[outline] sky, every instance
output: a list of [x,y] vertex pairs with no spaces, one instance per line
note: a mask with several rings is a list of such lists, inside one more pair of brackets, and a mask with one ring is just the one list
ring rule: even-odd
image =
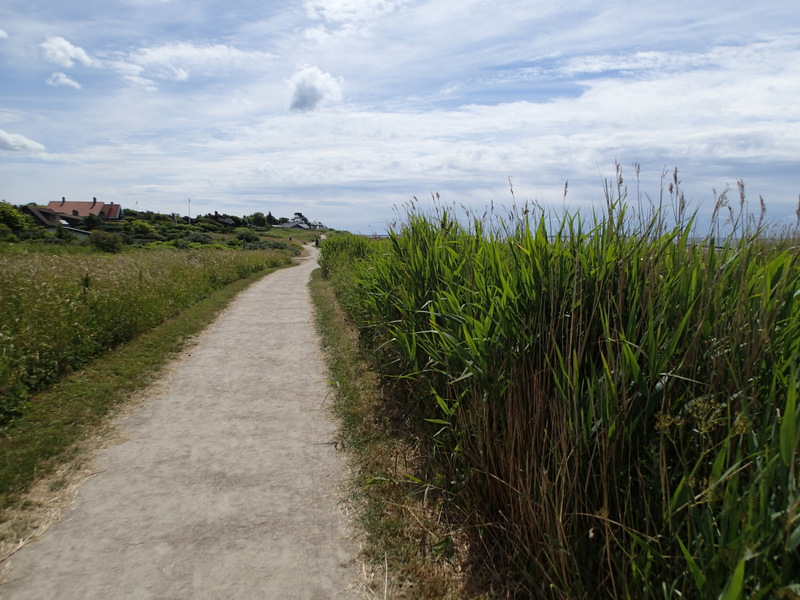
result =
[[260,212],[289,217],[296,211],[336,229],[383,234],[415,197],[424,204],[437,193],[443,203],[476,212],[530,202],[549,210],[590,210],[604,206],[604,180],[615,180],[618,163],[630,197],[645,204],[670,198],[662,174],[676,168],[690,209],[707,216],[728,185],[738,206],[737,182],[742,179],[750,209],[763,197],[771,224],[795,224],[800,190],[800,13],[795,0],[606,1],[562,0],[148,0],[3,0],[0,4],[0,199],[16,204],[97,198],[126,208],[194,216],[216,211],[239,216]]

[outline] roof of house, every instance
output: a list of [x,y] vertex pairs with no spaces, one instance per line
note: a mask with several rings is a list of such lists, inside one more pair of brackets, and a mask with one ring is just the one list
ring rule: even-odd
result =
[[216,222],[220,224],[232,226],[236,224],[235,223],[231,218],[220,215],[217,213],[212,217]]
[[45,227],[53,227],[61,224],[61,216],[49,208],[38,206],[31,204],[22,207],[23,212],[31,215],[38,224]]
[[293,220],[288,222],[276,225],[276,227],[281,228],[311,229],[306,223],[298,220]]
[[122,213],[122,209],[121,205],[110,203],[99,202],[95,200],[91,202],[86,202],[66,201],[63,197],[61,201],[53,201],[49,203],[47,207],[57,213],[71,216],[82,217],[93,215],[109,219],[119,219]]

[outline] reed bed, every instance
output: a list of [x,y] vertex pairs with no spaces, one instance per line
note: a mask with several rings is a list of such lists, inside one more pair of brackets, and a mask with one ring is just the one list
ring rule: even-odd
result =
[[206,297],[226,284],[267,268],[287,265],[291,259],[280,253],[267,251],[235,252],[216,250],[179,251],[133,251],[119,255],[91,254],[82,255],[16,254],[0,255],[0,424],[7,424],[24,411],[25,403],[31,394],[51,384],[67,373],[80,367],[107,350],[144,332]]
[[[800,598],[800,494],[797,487],[800,365],[800,253],[796,236],[767,239],[759,221],[728,217],[728,235],[721,239],[717,220],[706,235],[697,235],[691,215],[654,210],[645,216],[629,212],[622,188],[608,187],[606,212],[587,220],[576,214],[557,221],[527,208],[496,219],[473,218],[465,224],[444,207],[423,213],[412,206],[386,242],[372,243],[356,238],[335,238],[323,243],[321,264],[403,406],[410,426],[421,434],[428,459],[424,480],[461,515],[472,536],[474,553],[501,581],[509,596],[545,598]],[[722,197],[714,218],[726,212]]]

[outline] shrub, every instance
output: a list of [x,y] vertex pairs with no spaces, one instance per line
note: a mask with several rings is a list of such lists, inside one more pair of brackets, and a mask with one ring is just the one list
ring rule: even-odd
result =
[[[4,201],[0,201],[0,228],[4,227],[6,231],[15,232],[23,231],[33,227],[33,222],[31,218],[23,213],[16,207]],[[1,234],[3,229],[0,229]]]
[[213,243],[213,238],[206,233],[198,232],[191,232],[186,239],[190,242],[200,244],[209,244]]
[[245,228],[238,228],[236,231],[236,237],[243,242],[248,243],[258,242],[260,240],[259,235],[255,232],[249,229]]
[[160,239],[161,237],[159,233],[154,226],[147,222],[140,220],[134,220],[129,227],[134,236],[155,239]]
[[123,238],[118,234],[106,232],[102,230],[92,230],[90,238],[90,243],[99,250],[110,253],[117,253],[121,251],[123,247]]

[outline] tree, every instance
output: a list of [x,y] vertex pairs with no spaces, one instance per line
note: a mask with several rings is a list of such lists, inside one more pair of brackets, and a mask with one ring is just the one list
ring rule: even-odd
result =
[[262,212],[256,212],[250,216],[250,220],[254,226],[259,227],[266,227],[268,223],[267,224],[267,219]]
[[268,212],[268,215],[266,216],[266,220],[268,224],[273,226],[279,224],[279,220],[273,216],[271,212]]
[[31,218],[24,214],[16,207],[4,201],[0,201],[0,225],[4,225],[13,232],[24,231],[34,226]]
[[91,214],[82,219],[82,226],[85,230],[89,230],[89,231],[101,228],[103,224],[103,220],[99,216]]

